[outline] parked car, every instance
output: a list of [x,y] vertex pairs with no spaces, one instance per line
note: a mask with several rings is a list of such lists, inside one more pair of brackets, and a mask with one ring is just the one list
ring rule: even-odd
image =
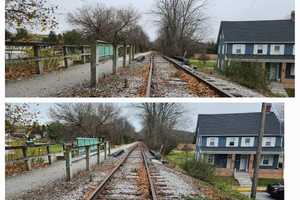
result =
[[267,191],[271,196],[272,197],[278,200],[284,200],[284,184],[282,183],[278,183],[274,184],[269,184],[267,187]]

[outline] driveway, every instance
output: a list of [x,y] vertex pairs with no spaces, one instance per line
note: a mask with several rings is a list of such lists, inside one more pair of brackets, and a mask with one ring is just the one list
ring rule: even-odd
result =
[[[274,198],[270,197],[270,195],[268,193],[264,192],[258,192],[256,198],[256,200],[276,200]],[[250,193],[242,193],[248,196],[250,196]]]
[[[79,84],[84,83],[90,80],[90,63],[86,63],[86,64],[71,66],[67,69],[56,71],[41,75],[37,75],[29,79],[24,80],[20,80],[6,81],[5,90],[6,97],[56,97],[58,92],[64,89],[73,87]],[[112,73],[112,60],[108,60],[103,62],[98,63],[97,68],[97,78],[104,74]],[[123,59],[121,56],[118,60],[117,65],[118,68],[122,67]],[[136,54],[135,57],[148,54],[149,52],[146,53]],[[128,57],[126,60],[129,61]]]

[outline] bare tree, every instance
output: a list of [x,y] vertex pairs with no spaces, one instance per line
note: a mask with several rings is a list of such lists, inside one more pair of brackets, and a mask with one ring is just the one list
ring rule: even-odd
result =
[[172,103],[144,103],[137,106],[141,111],[141,116],[143,120],[144,127],[145,141],[150,147],[156,149],[160,149],[163,144],[165,150],[170,145],[171,133],[174,128],[177,124],[179,120],[182,116],[184,112],[180,104]]
[[159,24],[160,28],[159,30],[160,34],[157,41],[160,50],[164,53],[171,55],[183,55],[185,51],[187,51],[189,46],[193,43],[199,43],[203,39],[204,23],[207,19],[205,16],[203,11],[206,5],[207,0],[157,0],[155,9],[151,12],[158,18],[154,21]]
[[119,109],[110,104],[102,104],[80,103],[72,104],[58,104],[50,109],[50,114],[51,118],[73,128],[76,131],[78,131],[78,135],[85,136],[91,136],[95,137],[98,136],[101,130],[104,126],[113,122],[118,116]]
[[[117,56],[118,56],[117,51],[118,44],[123,40],[122,33],[128,31],[133,26],[135,26],[139,18],[138,12],[132,8],[116,9],[111,7],[109,8],[104,5],[97,4],[97,6],[93,7],[87,7],[79,9],[73,13],[70,13],[68,17],[68,21],[72,24],[76,26],[79,31],[89,39],[93,44],[97,40],[104,40],[112,43],[114,51],[113,52],[113,73],[116,74]],[[92,85],[96,85],[93,82]]]

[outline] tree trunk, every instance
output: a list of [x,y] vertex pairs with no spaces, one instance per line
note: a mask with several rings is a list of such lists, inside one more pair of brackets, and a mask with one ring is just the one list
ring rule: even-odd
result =
[[118,52],[117,51],[118,49],[116,44],[114,44],[113,47],[113,74],[116,74],[117,70],[117,66]]
[[126,67],[126,58],[127,52],[127,48],[126,45],[127,47],[126,42],[124,42],[123,47],[123,67]]
[[95,43],[91,45],[91,59],[90,64],[91,62],[90,69],[90,87],[96,87],[97,80],[96,65],[96,56],[97,58],[96,51],[96,43]]

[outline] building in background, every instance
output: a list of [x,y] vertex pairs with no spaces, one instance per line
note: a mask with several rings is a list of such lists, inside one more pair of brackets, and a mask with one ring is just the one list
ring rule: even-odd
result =
[[220,70],[223,70],[233,62],[247,63],[248,62],[261,64],[262,70],[266,70],[266,77],[269,81],[282,83],[285,88],[294,89],[295,85],[295,12],[292,12],[291,19],[287,20],[276,20],[254,21],[225,21],[221,22],[218,38],[218,56],[217,65]]
[[[213,164],[216,168],[217,174],[221,176],[233,176],[237,172],[242,172],[250,177],[253,175],[258,134],[260,132],[261,114],[259,111],[254,113],[215,114],[201,115],[203,114],[198,115],[198,119],[196,133],[196,159],[203,159],[209,163]],[[262,158],[260,164],[260,172],[259,176],[262,178],[283,178],[283,159],[284,145],[283,129],[282,124],[273,112],[268,112],[266,115],[266,126],[262,144],[263,146]]]

